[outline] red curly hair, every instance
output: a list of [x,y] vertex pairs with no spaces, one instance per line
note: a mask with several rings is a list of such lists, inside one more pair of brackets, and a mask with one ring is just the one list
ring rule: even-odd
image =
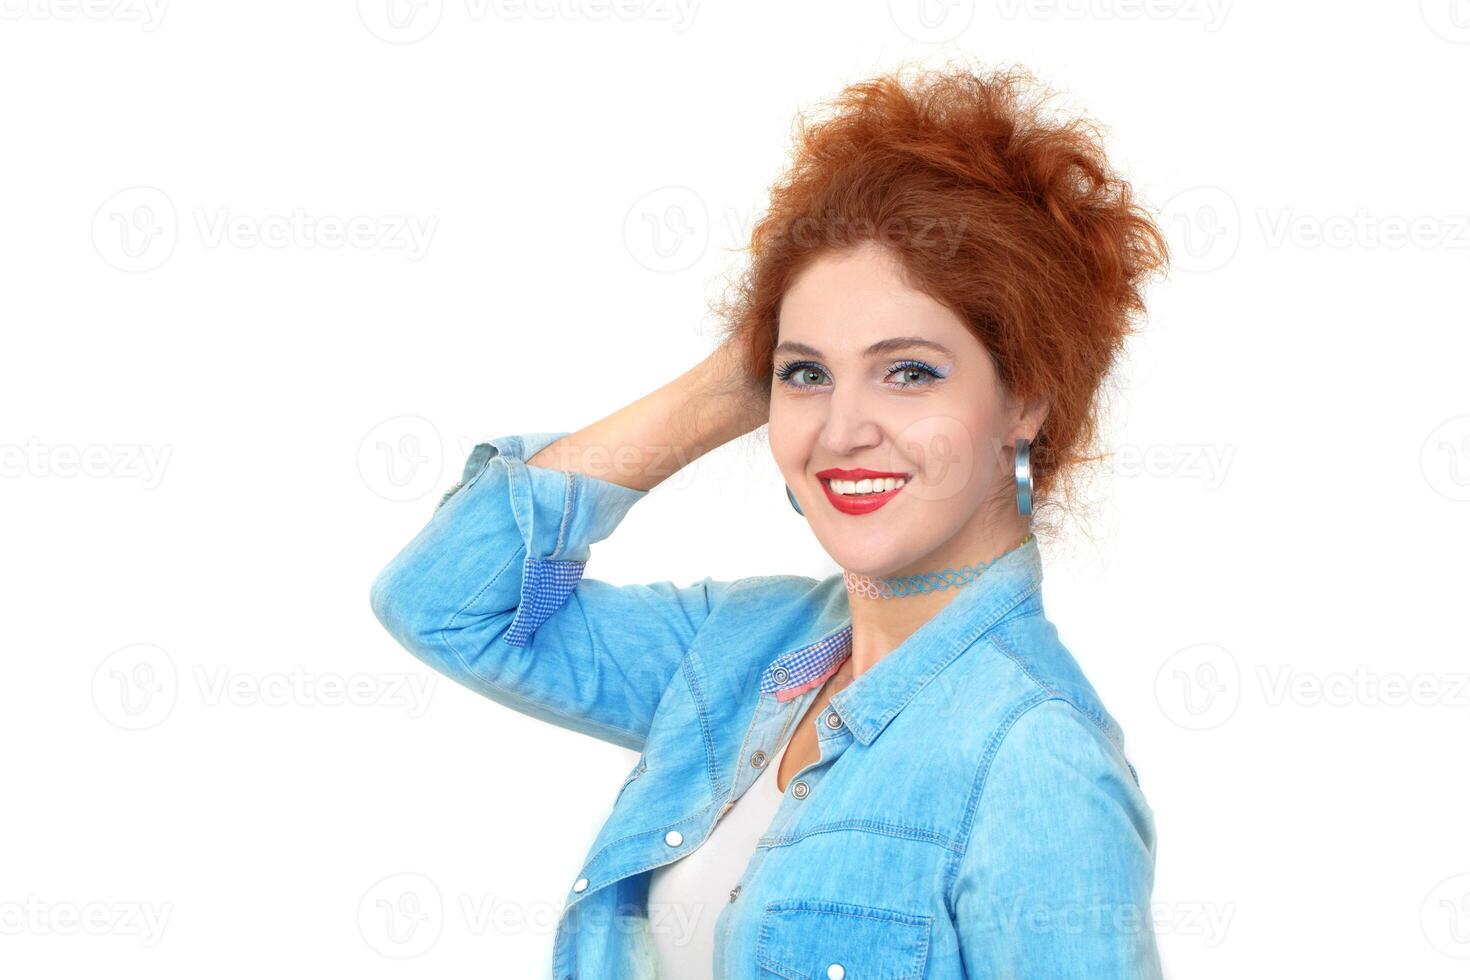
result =
[[872,240],[888,246],[911,284],[956,312],[990,354],[1006,392],[1018,398],[1049,397],[1052,407],[1031,448],[1033,494],[1038,511],[1075,464],[1098,460],[1088,453],[1096,436],[1099,391],[1143,307],[1143,280],[1167,263],[1167,246],[1158,228],[1105,159],[1099,127],[1084,118],[1052,123],[1042,114],[1050,95],[1021,67],[990,72],[921,70],[910,80],[902,69],[847,86],[814,121],[799,113],[790,169],[772,189],[769,209],[752,231],[748,263],[732,293],[716,304],[727,341],[734,343],[757,390],[770,391],[781,299],[798,274],[819,256]]

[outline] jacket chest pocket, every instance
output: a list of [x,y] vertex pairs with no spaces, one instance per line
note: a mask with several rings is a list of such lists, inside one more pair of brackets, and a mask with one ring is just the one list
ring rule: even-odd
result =
[[925,971],[932,917],[876,907],[816,900],[790,900],[766,904],[762,914],[756,949],[757,963],[764,973],[793,980],[920,980]]

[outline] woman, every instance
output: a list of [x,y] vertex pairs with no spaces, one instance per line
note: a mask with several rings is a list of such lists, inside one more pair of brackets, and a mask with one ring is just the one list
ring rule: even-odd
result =
[[[1094,435],[1098,392],[1141,306],[1140,284],[1165,261],[1161,236],[1105,161],[1095,131],[1083,122],[1048,123],[1022,72],[892,74],[846,89],[824,118],[806,125],[791,169],[753,235],[750,266],[727,306],[728,336],[704,362],[630,405],[576,432],[501,436],[478,446],[428,524],[375,579],[371,604],[382,623],[411,652],[457,681],[513,709],[641,752],[567,897],[554,942],[554,978],[678,978],[1159,977],[1150,910],[1155,844],[1153,820],[1113,720],[1043,612],[1033,509],[1059,507]],[[792,503],[843,573],[820,580],[792,575],[617,587],[581,576],[592,544],[609,536],[630,507],[682,465],[768,421],[770,447]]]

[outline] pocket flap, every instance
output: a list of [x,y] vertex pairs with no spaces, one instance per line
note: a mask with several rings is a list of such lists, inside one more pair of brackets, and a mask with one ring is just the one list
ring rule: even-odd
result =
[[763,910],[756,951],[757,963],[762,969],[790,980],[917,980],[923,976],[927,954],[932,916],[862,905],[816,900],[796,900],[768,903]]

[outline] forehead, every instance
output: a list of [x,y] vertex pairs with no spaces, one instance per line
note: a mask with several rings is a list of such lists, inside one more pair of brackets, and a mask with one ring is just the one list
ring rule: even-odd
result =
[[889,253],[873,245],[820,256],[801,272],[784,295],[779,311],[778,343],[793,342],[815,349],[830,357],[856,357],[875,342],[898,336],[916,337],[934,341],[960,356],[980,345],[952,310],[905,282],[902,268]]

